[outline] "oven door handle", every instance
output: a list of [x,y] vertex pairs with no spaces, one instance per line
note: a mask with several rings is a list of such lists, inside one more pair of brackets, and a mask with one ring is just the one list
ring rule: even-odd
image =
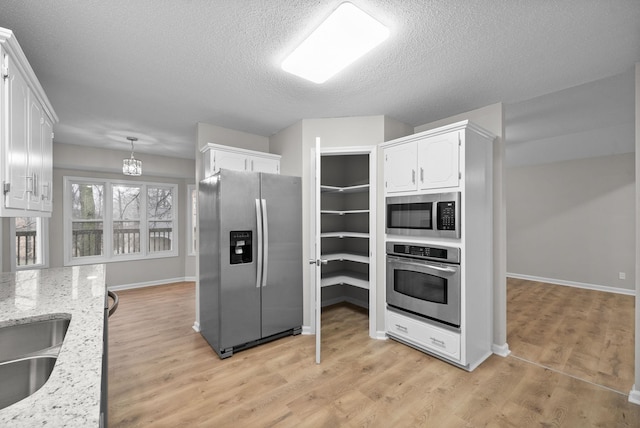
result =
[[409,261],[403,258],[395,256],[387,255],[388,260],[407,265],[423,268],[433,269],[434,270],[447,273],[456,273],[457,269],[452,267],[446,267],[434,265],[427,262],[419,262]]
[[443,267],[426,264],[424,266],[438,271],[450,273],[455,273],[456,271],[455,269],[448,267]]

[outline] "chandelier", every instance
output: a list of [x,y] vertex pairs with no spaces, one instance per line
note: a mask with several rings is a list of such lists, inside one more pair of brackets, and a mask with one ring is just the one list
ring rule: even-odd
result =
[[123,159],[123,174],[131,176],[142,176],[142,161],[135,158],[134,155],[134,142],[138,140],[137,138],[133,137],[126,137],[131,143],[131,154],[130,158]]

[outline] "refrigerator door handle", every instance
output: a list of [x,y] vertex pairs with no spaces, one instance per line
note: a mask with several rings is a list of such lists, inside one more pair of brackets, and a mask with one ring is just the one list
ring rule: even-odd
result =
[[256,288],[260,288],[262,281],[263,257],[263,224],[261,208],[261,204],[259,199],[255,199],[256,214],[257,226],[257,255]]
[[263,239],[262,246],[263,250],[262,271],[262,287],[266,287],[267,283],[268,263],[268,250],[269,246],[268,229],[267,208],[265,199],[261,199],[262,212],[263,230]]

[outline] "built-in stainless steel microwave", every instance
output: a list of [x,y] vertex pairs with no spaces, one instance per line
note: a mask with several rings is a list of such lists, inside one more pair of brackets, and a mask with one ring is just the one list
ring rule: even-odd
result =
[[451,192],[443,193],[390,197],[386,197],[386,233],[395,235],[425,237],[461,238],[460,215],[460,192]]

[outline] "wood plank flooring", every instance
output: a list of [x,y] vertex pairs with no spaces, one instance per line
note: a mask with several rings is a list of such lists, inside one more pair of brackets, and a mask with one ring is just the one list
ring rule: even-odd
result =
[[193,331],[195,288],[192,282],[119,292],[120,306],[110,319],[109,402],[109,427],[515,427],[536,426],[573,427],[639,427],[640,407],[629,403],[627,396],[516,358],[492,356],[471,374],[397,342],[369,339],[367,312],[349,305],[336,305],[323,310],[323,362],[319,366],[314,363],[314,336],[289,337],[238,353],[226,360],[220,360],[202,337]]
[[508,326],[507,341],[513,355],[609,388],[628,394],[632,387],[634,374],[634,336],[635,298],[631,296],[509,278],[507,284],[507,322]]

